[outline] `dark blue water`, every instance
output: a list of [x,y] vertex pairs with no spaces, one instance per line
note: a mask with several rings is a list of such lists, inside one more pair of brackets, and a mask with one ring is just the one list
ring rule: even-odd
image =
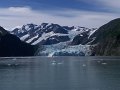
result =
[[120,90],[120,57],[51,57],[53,58],[47,57],[28,57],[24,58],[0,58],[0,90]]

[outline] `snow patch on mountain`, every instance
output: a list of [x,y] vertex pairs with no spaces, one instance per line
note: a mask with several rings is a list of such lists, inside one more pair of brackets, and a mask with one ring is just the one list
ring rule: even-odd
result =
[[87,38],[91,38],[90,37],[97,29],[98,28],[93,28],[89,33],[89,37]]
[[19,29],[23,26],[16,26],[12,28],[7,31],[11,31],[17,28]]
[[32,41],[40,36],[36,35],[37,36],[33,37],[25,42],[29,43],[32,42]]
[[28,35],[30,34],[27,34],[23,36],[19,39],[21,39],[23,41],[30,36]]
[[[43,40],[47,40],[46,39],[51,37],[56,35],[57,36],[66,36],[66,34],[63,34],[55,33],[52,31],[48,33],[43,33],[41,37],[40,37],[33,43],[32,44],[32,45],[36,45],[37,44]],[[52,39],[53,38],[51,38],[51,39]]]

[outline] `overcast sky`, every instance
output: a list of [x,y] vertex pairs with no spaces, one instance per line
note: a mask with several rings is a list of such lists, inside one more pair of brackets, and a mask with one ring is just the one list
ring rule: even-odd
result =
[[74,26],[72,25],[79,26],[84,26],[90,28],[94,27],[97,28],[113,19],[118,18],[120,17],[120,0],[0,0],[0,25],[7,29],[13,28],[13,27],[25,24],[31,23],[40,24],[44,22],[60,24],[61,25],[65,25]]

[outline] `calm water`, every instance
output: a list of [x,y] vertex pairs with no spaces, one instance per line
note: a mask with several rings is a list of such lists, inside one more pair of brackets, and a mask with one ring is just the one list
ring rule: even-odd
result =
[[51,57],[53,58],[47,57],[31,57],[33,58],[28,57],[26,58],[0,58],[0,90],[120,90],[120,57]]

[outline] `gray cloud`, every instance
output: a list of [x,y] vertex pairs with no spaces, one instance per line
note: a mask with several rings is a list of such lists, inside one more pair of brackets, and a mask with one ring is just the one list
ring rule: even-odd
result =
[[[19,25],[21,26],[21,25],[29,23],[41,24],[42,22],[55,23],[62,25],[66,25],[73,26],[71,25],[79,26],[83,26],[92,28],[93,27],[98,27],[119,16],[118,14],[106,13],[98,12],[84,11],[80,10],[66,9],[62,11],[52,11],[51,13],[49,12],[45,12],[33,10],[29,7],[10,7],[8,8],[0,8],[0,25],[8,29],[12,28]],[[67,16],[64,15],[69,15]]]

